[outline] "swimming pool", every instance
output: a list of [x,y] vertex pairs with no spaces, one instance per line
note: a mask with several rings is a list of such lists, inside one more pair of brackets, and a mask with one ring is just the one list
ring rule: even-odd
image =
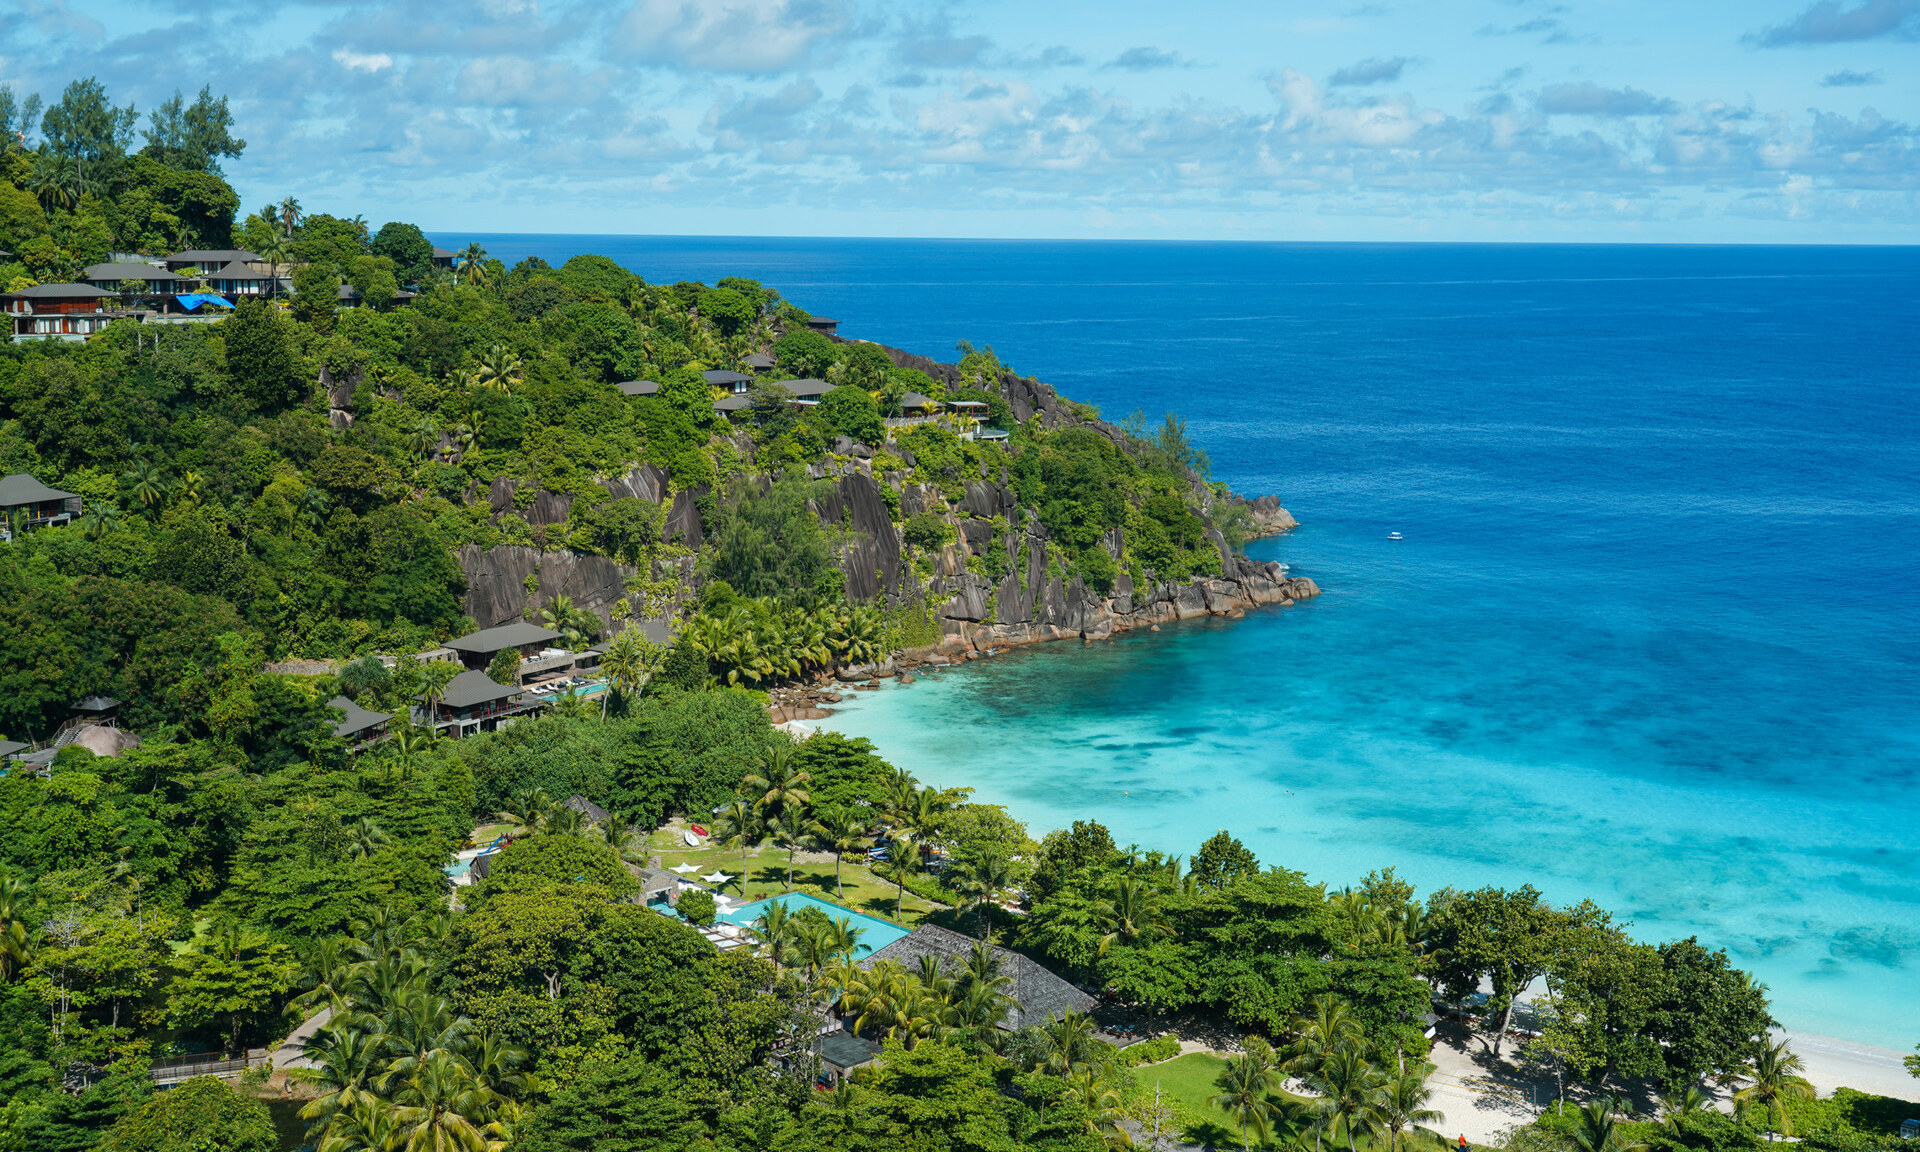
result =
[[850,919],[852,927],[861,931],[855,958],[864,957],[909,934],[909,929],[802,893],[788,893],[754,902],[719,915],[718,919],[740,926],[751,926],[771,904],[783,904],[791,915],[805,908],[815,908],[831,920]]

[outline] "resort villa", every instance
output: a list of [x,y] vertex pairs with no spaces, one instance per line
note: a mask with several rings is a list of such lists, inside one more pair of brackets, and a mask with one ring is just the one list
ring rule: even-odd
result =
[[358,752],[387,737],[391,714],[377,713],[362,708],[346,696],[338,696],[328,701],[328,706],[342,712],[344,719],[334,726],[334,735],[347,742],[351,750]]
[[424,695],[417,698],[422,702],[418,714],[424,723],[445,735],[456,738],[484,731],[495,731],[522,717],[536,713],[548,706],[547,700],[526,694],[520,687],[500,685],[480,671],[469,670],[461,673],[450,682],[438,702],[429,703]]
[[467,668],[484,672],[500,652],[510,649],[516,650],[521,657],[520,674],[523,683],[529,678],[546,672],[571,668],[574,660],[572,651],[550,646],[562,637],[559,632],[526,622],[517,622],[477,631],[447,642],[445,646],[455,652]]
[[51,488],[26,473],[16,473],[0,479],[0,541],[10,541],[15,529],[23,530],[67,524],[81,516],[83,501],[79,495]]

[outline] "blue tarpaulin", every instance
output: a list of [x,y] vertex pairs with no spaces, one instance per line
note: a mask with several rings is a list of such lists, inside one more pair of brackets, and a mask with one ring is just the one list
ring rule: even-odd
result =
[[226,298],[217,294],[207,293],[176,294],[176,300],[185,308],[189,310],[197,309],[201,304],[210,304],[225,308],[233,307]]

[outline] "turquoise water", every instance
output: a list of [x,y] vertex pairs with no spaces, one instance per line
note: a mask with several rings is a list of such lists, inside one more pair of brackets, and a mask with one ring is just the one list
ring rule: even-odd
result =
[[1042,831],[1078,817],[1105,820],[1121,840],[1185,854],[1227,826],[1263,857],[1339,886],[1390,863],[1425,886],[1535,883],[1557,901],[1598,900],[1651,940],[1698,932],[1771,985],[1776,1015],[1789,1026],[1907,1050],[1920,1031],[1920,368],[1920,252],[1913,249],[973,242],[603,237],[482,237],[497,257],[605,251],[654,281],[755,275],[860,336],[944,358],[966,337],[1113,416],[1177,408],[1237,491],[1278,494],[1304,527],[1255,547],[1327,589],[1314,603],[1094,646],[1057,645],[851,698],[833,726],[865,736],[930,783],[974,786]]
[[861,934],[855,950],[856,958],[866,956],[908,935],[909,930],[883,920],[839,906],[806,894],[791,893],[760,900],[722,914],[718,918],[739,926],[751,927],[770,905],[781,904],[792,914],[807,908],[817,909],[832,921],[847,919]]

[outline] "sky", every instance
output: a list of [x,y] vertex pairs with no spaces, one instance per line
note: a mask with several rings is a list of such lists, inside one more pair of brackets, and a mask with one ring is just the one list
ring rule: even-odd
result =
[[1189,239],[1915,243],[1920,228],[1920,0],[1386,0],[1138,3],[1041,0],[879,4],[860,0],[254,0],[234,6],[177,0],[0,0],[0,82],[53,99],[70,79],[93,75],[143,112],[180,89],[228,94],[247,151],[224,165],[248,211],[292,193],[309,210],[416,222],[429,231]]

